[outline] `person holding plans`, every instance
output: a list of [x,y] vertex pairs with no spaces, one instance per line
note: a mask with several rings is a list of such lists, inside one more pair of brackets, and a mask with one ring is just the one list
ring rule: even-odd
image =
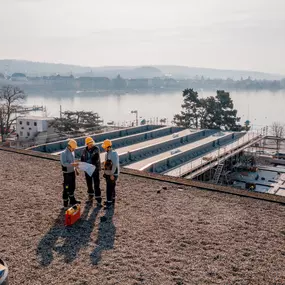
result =
[[101,199],[100,178],[100,171],[101,167],[100,154],[100,150],[98,146],[96,146],[94,141],[91,137],[87,137],[85,140],[86,148],[84,149],[81,157],[81,161],[87,163],[91,164],[95,166],[95,170],[92,175],[93,176],[89,176],[89,174],[85,172],[86,182],[88,190],[87,189],[88,195],[88,201],[92,202],[94,198],[94,196],[97,202],[97,206],[101,206],[102,198]]
[[62,196],[63,200],[63,204],[64,208],[67,208],[70,201],[70,206],[72,206],[81,202],[75,198],[74,194],[76,186],[76,177],[78,164],[79,163],[75,162],[75,157],[74,152],[77,147],[77,143],[74,139],[70,139],[66,148],[60,155],[60,160],[62,168],[64,182],[63,180],[63,192]]

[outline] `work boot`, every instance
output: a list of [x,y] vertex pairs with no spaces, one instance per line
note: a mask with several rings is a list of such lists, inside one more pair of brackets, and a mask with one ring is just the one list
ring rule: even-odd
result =
[[99,198],[95,198],[96,202],[97,200],[97,205],[98,207],[102,207],[102,198],[101,197]]
[[[109,204],[115,204],[116,199],[112,199],[112,202]],[[104,206],[108,204],[107,200],[106,202],[105,200],[103,203]]]
[[72,206],[76,204],[81,204],[81,201],[75,199],[75,197],[71,197],[70,200],[70,205]]
[[64,208],[68,208],[68,200],[64,200],[63,202],[63,206]]
[[105,210],[110,209],[111,208],[113,204],[112,203],[106,202],[104,209]]

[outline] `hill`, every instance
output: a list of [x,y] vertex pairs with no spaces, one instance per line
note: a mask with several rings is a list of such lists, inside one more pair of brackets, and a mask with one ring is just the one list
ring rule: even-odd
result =
[[254,71],[234,70],[213,69],[209,68],[203,68],[191,67],[181,66],[165,65],[155,67],[159,68],[164,74],[171,74],[175,78],[193,78],[196,76],[215,79],[219,78],[220,79],[225,79],[230,78],[235,80],[239,80],[243,77],[245,79],[249,77],[253,79],[262,80],[264,79],[269,80],[279,80],[285,77],[285,76],[267,73]]
[[77,76],[94,76],[114,78],[119,74],[124,78],[147,78],[160,77],[167,75],[177,79],[186,78],[195,78],[196,76],[208,78],[216,78],[225,79],[230,78],[235,79],[246,78],[250,77],[254,79],[278,80],[283,78],[285,76],[260,72],[236,70],[228,70],[205,68],[169,65],[149,66],[118,66],[96,67],[92,67],[72,65],[52,63],[36,62],[21,60],[9,60],[5,59],[0,61],[0,73],[7,73],[10,75],[16,72],[24,73],[30,76],[45,76],[55,74],[68,75],[73,74]]

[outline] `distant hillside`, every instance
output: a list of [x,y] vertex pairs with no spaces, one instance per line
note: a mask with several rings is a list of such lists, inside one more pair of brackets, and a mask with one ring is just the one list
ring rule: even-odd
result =
[[17,72],[21,72],[31,76],[42,76],[46,75],[46,76],[58,73],[62,74],[79,73],[90,72],[90,67],[84,67],[72,65],[58,64],[49,63],[35,62],[20,60],[0,60],[0,72],[4,73],[6,70],[10,74]]
[[96,67],[86,73],[79,73],[76,75],[85,76],[102,76],[110,78],[114,78],[119,74],[124,78],[149,78],[158,77],[162,77],[165,75],[158,68],[154,67],[101,67]]
[[252,77],[252,79],[256,79],[279,80],[285,76],[251,71],[229,70],[224,70],[204,68],[200,68],[181,66],[168,65],[152,66],[139,66],[127,67],[129,66],[88,67],[72,65],[48,63],[26,61],[22,60],[0,60],[0,73],[4,73],[6,72],[10,75],[16,72],[24,73],[30,76],[40,76],[56,74],[66,75],[70,75],[71,73],[76,76],[102,76],[111,78],[115,78],[119,74],[124,78],[147,78],[160,77],[167,75],[177,79],[186,78],[195,78],[195,76],[203,76],[206,78],[219,78],[224,79],[229,78],[236,79]]
[[218,69],[202,68],[178,66],[171,66],[164,65],[160,66],[155,66],[160,69],[163,73],[172,75],[172,77],[177,78],[193,78],[196,76],[204,76],[205,78],[220,79],[225,79],[230,78],[235,80],[239,80],[242,76],[245,79],[249,77],[260,80],[264,79],[271,80],[279,80],[285,77],[285,76],[260,72],[251,71],[233,70],[224,70]]
[[103,76],[111,78],[115,78],[119,74],[125,78],[145,78],[160,77],[164,75],[158,68],[154,67],[85,67],[72,65],[58,64],[48,63],[34,62],[18,60],[0,60],[0,73],[7,71],[10,75],[16,72],[24,73],[30,76],[46,76],[56,74],[58,73],[62,75],[70,75],[71,73],[78,76]]

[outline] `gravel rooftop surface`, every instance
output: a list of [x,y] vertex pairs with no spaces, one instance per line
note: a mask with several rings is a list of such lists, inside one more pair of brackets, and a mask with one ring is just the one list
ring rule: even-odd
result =
[[[82,219],[68,229],[64,225],[64,212],[62,208],[62,175],[59,163],[32,157],[0,151],[0,257],[8,263],[9,271],[10,285],[59,284],[108,284],[134,285],[145,284],[167,285],[204,284],[238,284],[275,285],[285,284],[285,207],[279,204],[226,194],[212,192],[121,174],[117,187],[117,201],[115,209],[106,211],[84,203],[88,197],[83,173],[78,177],[76,195],[82,202]],[[105,199],[105,184],[102,178],[102,195]]]

